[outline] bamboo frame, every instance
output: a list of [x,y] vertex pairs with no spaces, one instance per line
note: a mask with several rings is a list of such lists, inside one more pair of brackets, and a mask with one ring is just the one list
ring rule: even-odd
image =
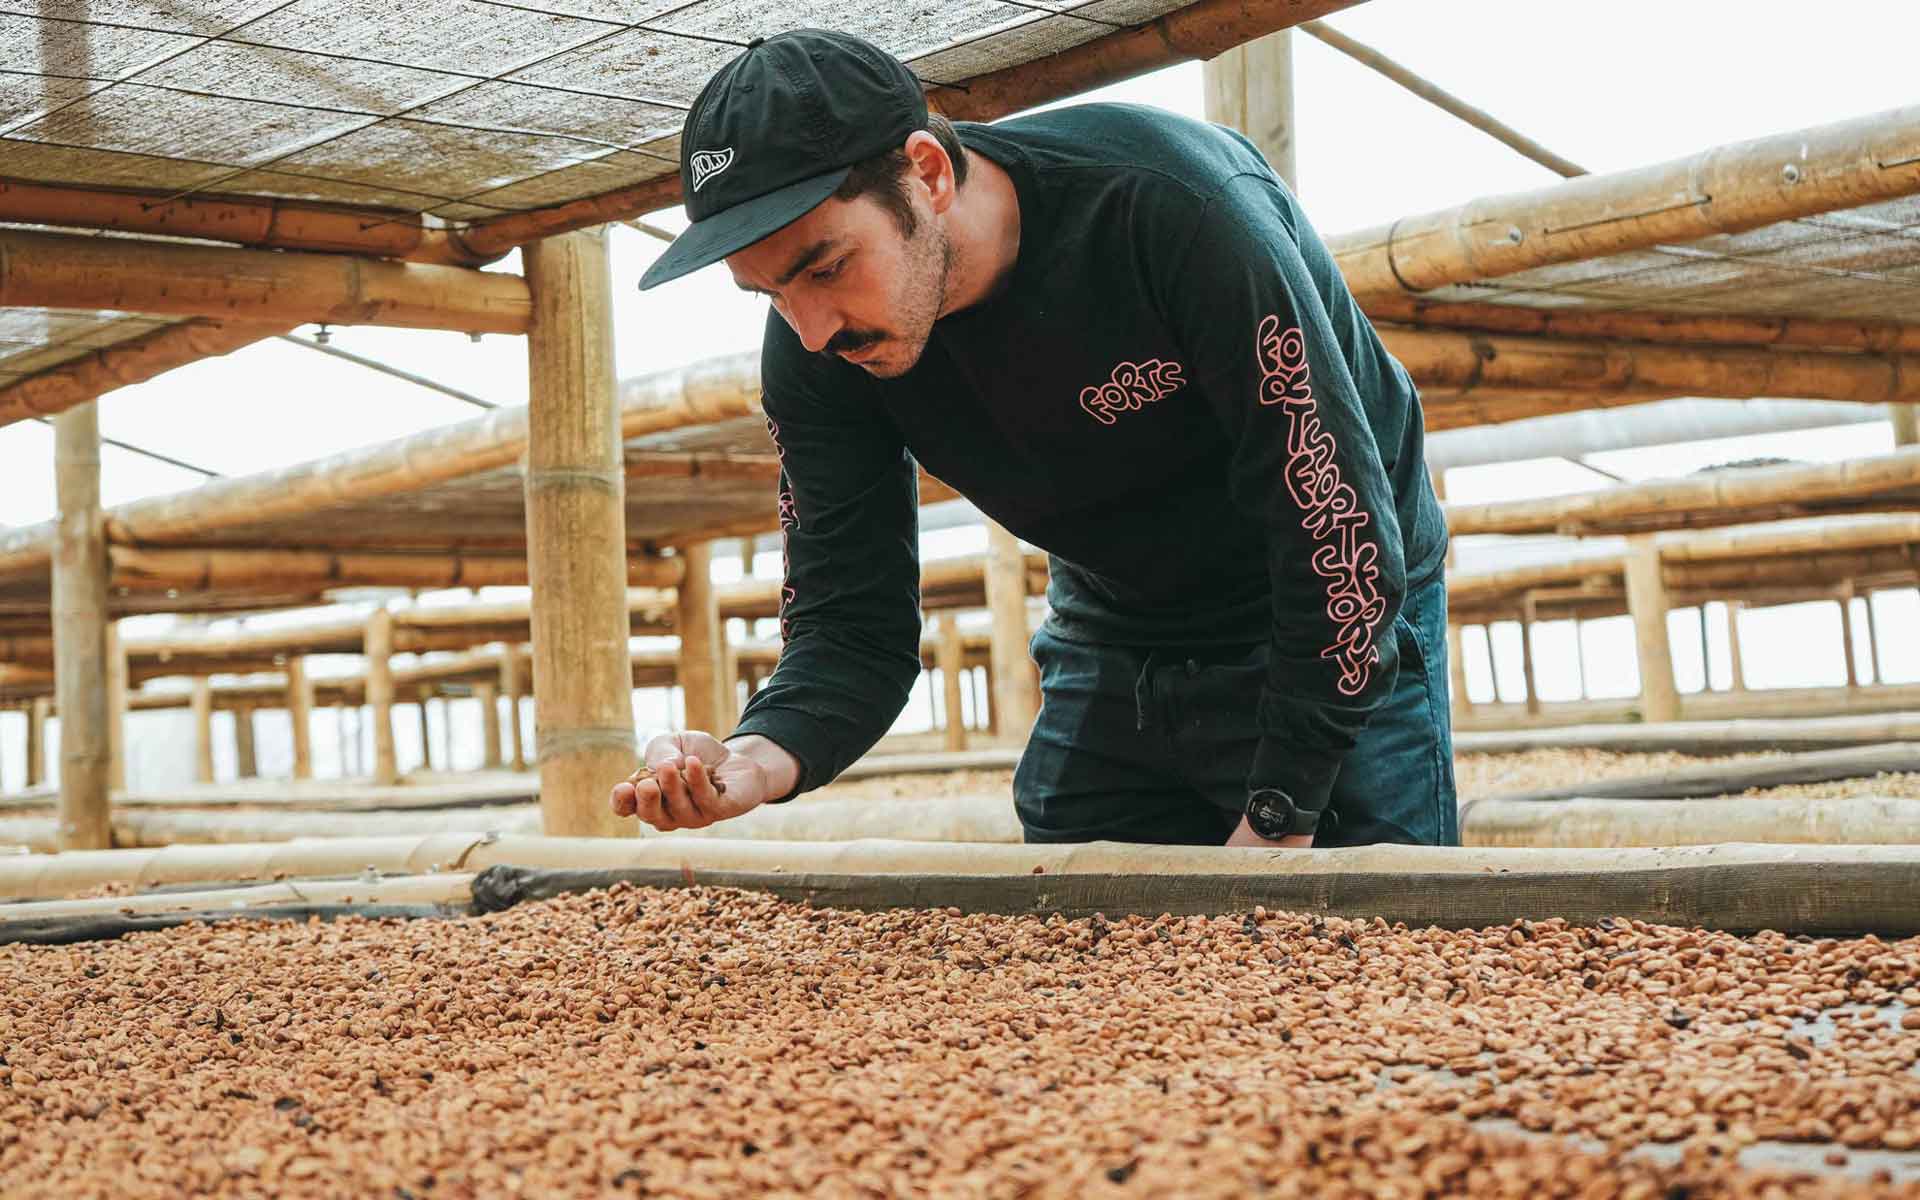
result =
[[92,400],[108,392],[145,381],[187,363],[224,355],[293,327],[286,325],[204,320],[191,320],[93,351],[81,357],[0,388],[0,427],[38,417],[48,417]]
[[1508,304],[1438,301],[1407,295],[1372,297],[1365,306],[1369,318],[1379,323],[1586,341],[1627,341],[1671,345],[1716,345],[1812,349],[1920,355],[1920,325],[1859,320],[1545,308]]
[[[530,582],[525,554],[351,552],[324,548],[316,549],[153,549],[111,545],[108,549],[113,569],[112,586],[134,592],[171,591],[224,591],[258,587],[310,586],[315,587],[376,586],[426,588],[525,586]],[[670,587],[678,582],[682,566],[673,558],[643,554],[626,555],[627,584],[632,587]]]
[[303,656],[291,656],[286,663],[285,701],[292,732],[292,777],[296,780],[312,779],[312,715],[315,699],[314,685]]
[[1920,109],[1902,108],[1840,122],[1720,146],[1654,166],[1569,180],[1544,189],[1488,198],[1328,240],[1336,262],[1363,308],[1378,298],[1424,292],[1454,284],[1495,279],[1539,267],[1741,232],[1788,220],[1920,193]]
[[1553,533],[1575,535],[1736,524],[1759,518],[1805,513],[1810,506],[1843,503],[1907,510],[1920,504],[1920,446],[1889,454],[1832,464],[1777,466],[1651,481],[1561,497],[1451,506],[1444,509],[1450,531],[1456,535]]
[[365,623],[363,637],[363,653],[366,659],[365,695],[373,725],[373,779],[378,786],[395,784],[399,776],[393,710],[395,687],[391,662],[394,628],[393,612],[383,607],[372,611]]
[[112,741],[107,685],[108,626],[104,544],[100,500],[100,442],[97,404],[87,402],[55,417],[55,474],[58,505],[58,542],[53,564],[54,664],[61,725],[58,845],[64,850],[103,849],[112,844],[110,801]]
[[1281,30],[1234,47],[1205,62],[1202,71],[1205,120],[1235,128],[1247,136],[1290,190],[1299,192],[1295,149],[1294,74],[1291,30]]
[[104,650],[106,729],[109,756],[108,785],[109,795],[127,790],[128,745],[126,735],[126,720],[129,684],[127,660],[118,622],[109,621],[106,625]]
[[723,661],[726,632],[716,590],[711,581],[712,542],[705,542],[680,547],[687,564],[685,578],[677,592],[676,632],[678,636],[678,680],[684,697],[684,727],[722,737],[732,730],[733,721],[721,711],[722,694],[727,682]]
[[1028,590],[1025,558],[1017,536],[989,519],[985,590],[992,623],[992,668],[996,731],[1001,738],[1025,737],[1040,709],[1040,689],[1037,669],[1027,649],[1030,636],[1026,610]]
[[[635,826],[612,815],[606,796],[639,763],[632,716],[622,443],[613,370],[610,269],[606,230],[578,231],[532,244],[523,253],[536,307],[529,335],[530,413],[525,485],[528,567],[533,583],[530,623],[542,824],[549,836],[631,836]],[[698,573],[690,563],[679,588],[686,592]]]
[[1624,562],[1630,613],[1633,619],[1641,683],[1641,706],[1644,720],[1651,722],[1676,720],[1679,715],[1679,703],[1666,624],[1669,601],[1661,570],[1660,549],[1651,537],[1642,535],[1629,538]]
[[254,721],[255,708],[248,703],[234,706],[232,713],[236,762],[236,778],[241,779],[257,778],[259,774],[256,732]]
[[937,667],[942,677],[945,716],[943,744],[948,751],[958,752],[966,749],[967,736],[962,695],[964,648],[957,618],[953,612],[942,612],[937,619]]
[[26,745],[27,770],[26,781],[29,788],[46,782],[46,726],[52,707],[52,701],[45,697],[36,697],[29,704],[27,713],[28,719]]
[[302,323],[361,324],[481,333],[525,333],[531,306],[526,281],[515,275],[452,266],[359,259],[337,255],[6,230],[0,230],[0,306],[93,309],[256,321],[291,327]]
[[212,783],[214,779],[214,760],[212,727],[212,688],[210,680],[202,678],[194,680],[191,704],[195,733],[196,761],[196,780],[201,783]]
[[496,683],[479,682],[474,685],[475,698],[480,708],[483,743],[483,768],[492,770],[502,768],[501,724],[498,700],[499,689]]
[[523,683],[524,676],[517,654],[509,653],[502,657],[500,666],[501,690],[507,701],[506,714],[512,755],[510,766],[516,772],[527,769],[522,709]]

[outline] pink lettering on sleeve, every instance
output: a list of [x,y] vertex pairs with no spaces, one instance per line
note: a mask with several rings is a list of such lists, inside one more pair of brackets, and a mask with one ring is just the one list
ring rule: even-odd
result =
[[1377,590],[1378,545],[1364,534],[1371,520],[1339,469],[1336,440],[1320,419],[1312,391],[1304,338],[1299,328],[1282,328],[1278,316],[1268,315],[1258,325],[1255,354],[1262,373],[1260,404],[1282,406],[1287,418],[1285,484],[1302,514],[1302,527],[1317,543],[1310,560],[1315,572],[1326,581],[1326,611],[1333,628],[1333,639],[1320,656],[1332,660],[1338,671],[1336,686],[1344,696],[1362,692],[1379,657],[1373,637],[1387,606]]

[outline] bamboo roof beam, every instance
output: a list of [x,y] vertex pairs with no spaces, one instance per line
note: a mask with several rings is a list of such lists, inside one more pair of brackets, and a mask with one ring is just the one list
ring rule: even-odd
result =
[[169,326],[144,336],[94,351],[0,389],[0,427],[36,417],[49,417],[120,388],[143,382],[181,365],[226,354],[289,329],[292,325],[197,319]]
[[1920,446],[1884,455],[1829,464],[1762,467],[1657,480],[1574,495],[1477,504],[1450,504],[1444,511],[1453,534],[1542,534],[1587,535],[1626,531],[1749,523],[1759,515],[1803,514],[1809,505],[1844,502],[1898,509],[1920,508]]
[[32,232],[0,229],[0,306],[92,309],[244,320],[290,326],[311,322],[454,330],[472,333],[524,333],[532,304],[525,281],[517,275],[450,266],[357,259],[348,256]]
[[1416,294],[1449,285],[1500,278],[1534,268],[1750,230],[1783,221],[1920,193],[1920,107],[1908,107],[1713,148],[1654,166],[1572,179],[1535,191],[1496,196],[1331,239],[1330,249],[1362,307],[1378,298]]
[[1836,350],[1920,355],[1920,325],[1858,320],[1542,308],[1508,304],[1433,301],[1408,295],[1374,297],[1364,307],[1374,322],[1443,329],[1589,340],[1644,342],[1671,345],[1718,345]]
[[1883,403],[1920,401],[1920,360],[1904,356],[1723,346],[1673,346],[1494,335],[1474,335],[1393,327],[1380,330],[1383,342],[1422,388],[1447,388],[1464,397],[1485,388],[1585,390],[1735,398],[1782,397]]
[[[526,586],[529,580],[525,554],[413,553],[357,553],[319,549],[222,548],[218,549],[148,549],[111,545],[112,585],[132,592],[236,590],[259,586],[302,586],[325,587],[372,586],[431,588]],[[625,561],[629,587],[671,587],[678,582],[685,565],[675,558],[630,553]]]

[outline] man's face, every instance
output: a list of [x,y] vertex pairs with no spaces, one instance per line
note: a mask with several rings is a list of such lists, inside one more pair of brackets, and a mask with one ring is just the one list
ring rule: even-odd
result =
[[944,309],[951,266],[950,245],[938,215],[915,193],[916,229],[905,235],[897,218],[870,197],[826,201],[792,224],[725,260],[740,288],[766,294],[809,351],[835,353],[879,378],[895,378],[910,370],[923,353],[934,323]]

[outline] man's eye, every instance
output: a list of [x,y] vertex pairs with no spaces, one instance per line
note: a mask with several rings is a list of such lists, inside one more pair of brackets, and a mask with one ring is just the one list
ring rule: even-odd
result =
[[810,273],[810,278],[817,282],[827,282],[836,277],[841,271],[847,261],[843,258],[828,266]]

